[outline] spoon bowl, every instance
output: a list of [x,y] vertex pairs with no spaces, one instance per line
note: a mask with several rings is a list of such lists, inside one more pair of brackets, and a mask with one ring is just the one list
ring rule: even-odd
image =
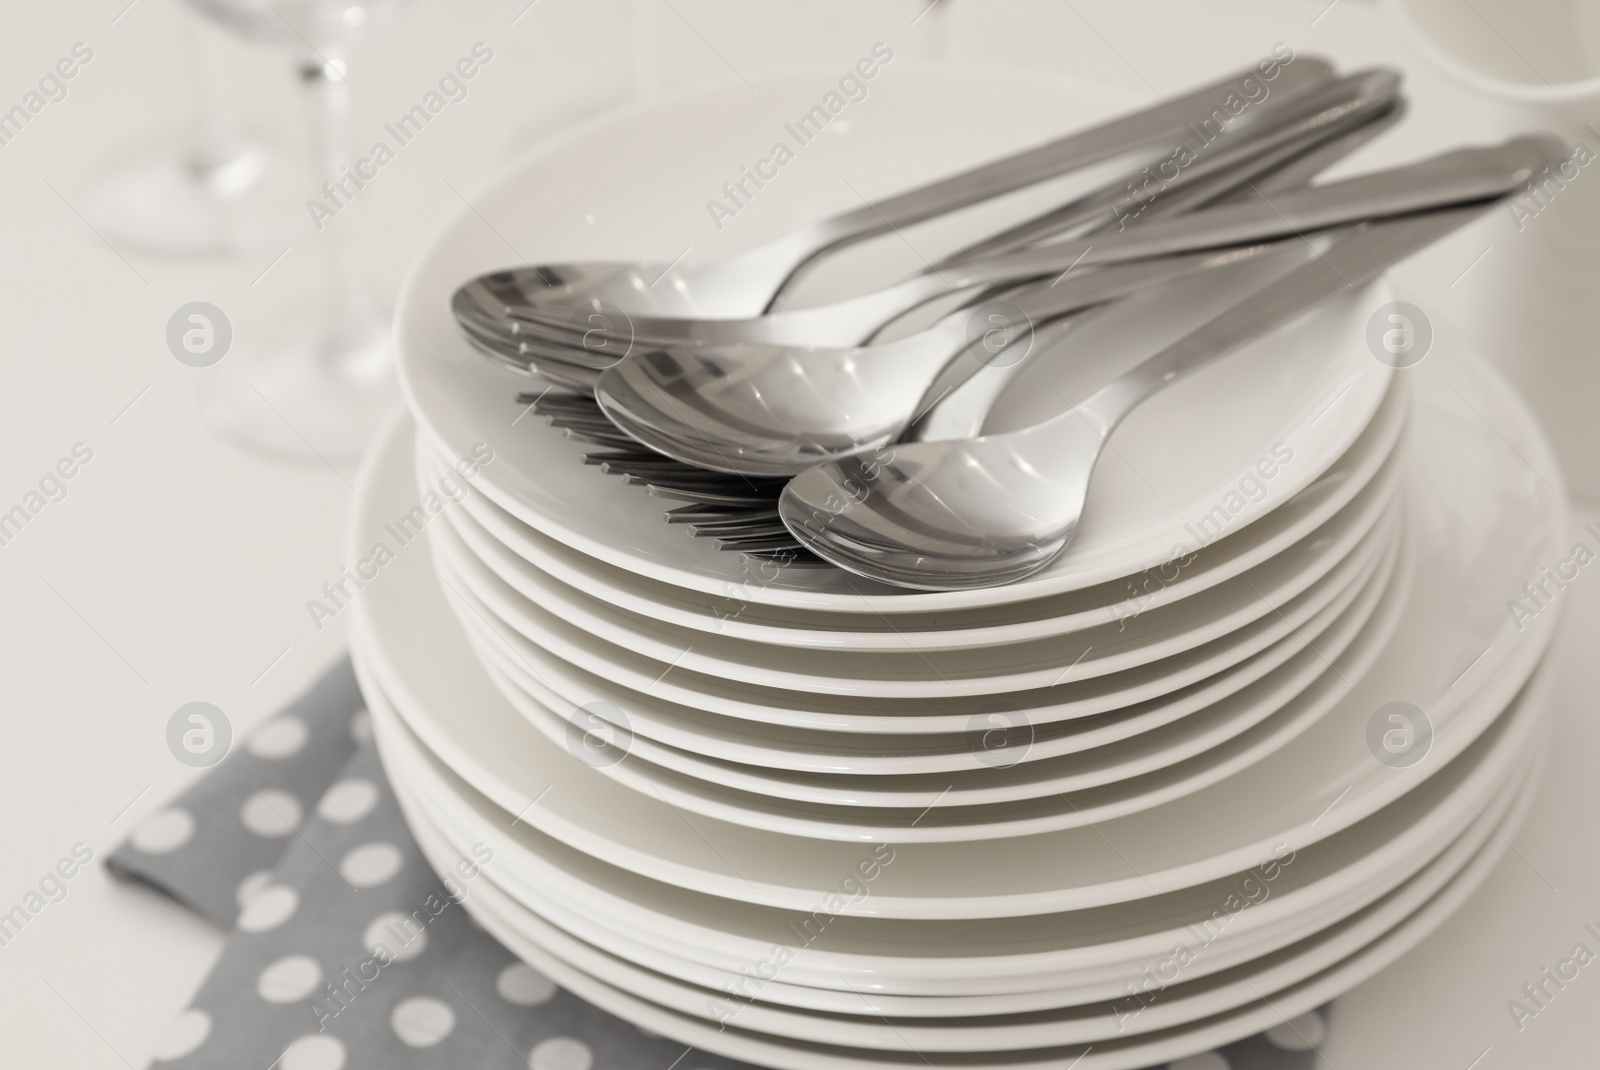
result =
[[[960,590],[1012,583],[1043,568],[1068,544],[1078,528],[1091,477],[1107,440],[1130,411],[1176,380],[1297,319],[1321,303],[1377,277],[1393,263],[1416,252],[1477,217],[1488,205],[1482,203],[1363,224],[1350,229],[1327,253],[1309,260],[1118,376],[1067,411],[1026,429],[965,440],[900,444],[831,461],[795,477],[780,496],[779,513],[794,537],[824,560],[873,579],[921,590]],[[1532,142],[1524,145],[1532,172],[1540,149],[1553,154],[1557,146]]]
[[[1105,440],[1087,420],[1076,418],[1015,433],[968,440],[899,444],[821,464],[792,479],[780,497],[780,515],[796,538],[824,559],[854,572],[911,589],[954,590],[993,586],[1018,581],[1046,566],[1068,543],[1077,529],[1091,474]],[[1040,466],[1037,456],[1054,448],[1067,462]]]

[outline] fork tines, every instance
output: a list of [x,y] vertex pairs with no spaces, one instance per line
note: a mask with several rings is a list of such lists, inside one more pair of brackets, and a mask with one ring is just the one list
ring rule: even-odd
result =
[[617,429],[590,395],[546,390],[543,394],[523,393],[516,399],[570,438],[603,448],[583,455],[583,463],[620,478],[626,483],[643,486],[651,496],[688,503],[665,512],[666,523],[686,525],[693,537],[711,539],[718,548],[776,564],[824,564],[796,541],[778,517],[777,500],[786,480],[748,477],[700,469],[646,449]]

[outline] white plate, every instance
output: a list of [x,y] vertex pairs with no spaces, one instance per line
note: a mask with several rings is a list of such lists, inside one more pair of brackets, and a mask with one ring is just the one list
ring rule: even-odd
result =
[[[518,681],[543,704],[572,713],[583,707],[599,718],[626,703],[629,733],[646,748],[655,741],[725,765],[798,772],[874,776],[959,772],[970,769],[975,750],[1014,747],[1022,752],[999,756],[997,764],[1057,757],[1107,746],[1195,716],[1221,731],[1235,719],[1257,720],[1271,709],[1256,710],[1256,699],[1270,694],[1287,699],[1325,670],[1323,649],[1330,658],[1343,650],[1343,643],[1327,650],[1325,635],[1341,617],[1333,606],[1317,614],[1290,637],[1217,676],[1146,702],[1094,716],[1077,716],[1071,706],[1030,706],[1021,702],[991,711],[929,716],[904,715],[872,718],[875,725],[900,730],[893,733],[871,733],[854,718],[837,717],[839,724],[791,726],[723,716],[641,696],[552,659],[541,664],[542,682],[525,673]],[[499,648],[473,640],[478,650]]]
[[[1153,773],[1202,754],[1221,759],[1213,750],[1270,717],[1280,725],[1298,717],[1287,716],[1291,704],[1301,716],[1324,696],[1335,696],[1348,684],[1329,668],[1335,664],[1348,680],[1375,659],[1393,621],[1403,604],[1404,577],[1382,569],[1366,580],[1348,605],[1337,601],[1322,612],[1334,621],[1323,630],[1317,620],[1306,626],[1316,650],[1305,652],[1314,672],[1276,676],[1162,732],[1144,734],[1123,743],[1046,760],[1019,732],[1000,729],[1002,739],[1010,738],[1010,749],[983,749],[984,733],[967,736],[962,766],[949,772],[903,775],[798,775],[705,759],[699,752],[660,745],[630,728],[640,719],[630,716],[628,737],[597,723],[606,709],[593,710],[594,722],[547,690],[491,639],[475,638],[474,644],[504,696],[537,728],[555,743],[566,745],[575,724],[594,734],[587,744],[599,767],[639,790],[658,790],[671,799],[685,778],[714,787],[718,796],[729,789],[793,802],[856,807],[912,807],[920,813],[938,799],[940,810],[1067,795]],[[1094,803],[1086,798],[1072,798],[1088,818]],[[673,800],[696,812],[713,813],[683,799]],[[620,750],[610,741],[625,738]]]
[[429,537],[442,574],[492,608],[496,617],[541,646],[556,631],[576,630],[660,663],[651,676],[658,679],[668,666],[721,679],[793,690],[901,697],[1002,692],[1050,683],[1071,665],[1073,678],[1085,679],[1128,670],[1198,647],[1275,612],[1322,578],[1359,547],[1380,516],[1387,499],[1376,493],[1362,496],[1349,507],[1312,534],[1229,581],[1194,596],[1079,631],[1016,643],[957,649],[926,649],[909,634],[898,650],[849,651],[808,648],[794,649],[686,629],[615,608],[544,576],[501,551],[497,559],[492,541],[469,542],[471,521],[460,508],[446,512],[452,522],[435,526]]
[[[725,88],[637,108],[578,129],[529,155],[453,218],[420,257],[406,283],[396,319],[403,387],[413,413],[451,456],[464,456],[482,442],[497,453],[478,484],[497,504],[550,537],[619,568],[715,596],[748,579],[740,560],[659,521],[660,501],[578,462],[584,448],[531,418],[520,420],[515,396],[530,380],[473,352],[450,319],[448,297],[465,279],[513,260],[628,259],[713,255],[759,240],[758,227],[730,227],[719,245],[698,207],[752,151],[827,85],[802,77],[769,82],[759,94]],[[751,602],[848,613],[915,612],[999,604],[1077,590],[1156,566],[1194,545],[1188,527],[1220,507],[1219,528],[1236,533],[1311,484],[1356,440],[1381,403],[1392,371],[1368,352],[1364,329],[1372,311],[1390,299],[1384,283],[1357,291],[1160,392],[1117,429],[1107,461],[1098,468],[1074,543],[1050,567],[1015,585],[978,591],[919,593],[869,586],[834,569],[789,568],[748,592]],[[909,186],[1000,148],[1034,142],[1091,119],[1096,110],[1071,93],[1040,93],[1038,80],[969,68],[934,72],[899,70],[874,86],[873,105],[793,169],[763,203],[766,234],[857,202],[854,197]],[[1180,328],[1178,313],[1113,312],[1086,325],[1079,339],[1094,358],[1048,362],[1039,373],[1059,371],[1062,396],[1071,399]],[[1018,389],[1014,412],[996,412],[997,427],[1051,392]],[[767,202],[793,209],[782,221],[765,214]],[[1258,481],[1267,491],[1257,502],[1245,501]],[[1215,313],[1198,301],[1193,318]]]
[[[1341,656],[1367,623],[1367,616],[1335,603],[1298,630],[1305,643],[1283,658],[1275,656],[1291,644],[1279,644],[1251,661],[1274,657],[1271,670],[1212,703],[1191,708],[1189,701],[1159,701],[1130,711],[1050,725],[1035,725],[1019,716],[963,725],[963,732],[942,736],[844,737],[862,744],[851,750],[828,739],[826,751],[813,732],[795,732],[790,739],[766,737],[759,749],[749,745],[749,732],[731,736],[737,748],[728,758],[729,722],[707,724],[706,719],[667,715],[651,704],[634,704],[627,713],[631,753],[687,774],[753,790],[777,792],[776,784],[800,792],[808,784],[873,787],[919,778],[961,790],[975,768],[975,755],[986,754],[990,790],[1005,790],[1009,778],[1001,772],[1012,768],[1019,779],[1039,775],[1024,766],[1048,762],[1068,786],[1078,772],[1104,767],[1147,771],[1223,742],[1266,717],[1327,673],[1328,661]],[[497,644],[473,639],[481,659],[489,659],[544,709],[558,711],[554,723],[541,715],[533,722],[547,732],[558,722],[564,739],[567,725],[580,717],[589,729],[601,729],[610,705],[581,709],[524,672],[518,662],[501,654]],[[782,797],[811,797],[785,789]]]
[[[793,650],[787,661],[810,660],[794,671],[745,665],[747,681],[702,660],[699,671],[685,666],[695,648],[679,649],[677,660],[658,660],[623,644],[606,642],[521,598],[479,566],[469,585],[447,571],[437,573],[456,603],[471,604],[463,619],[495,635],[537,676],[553,660],[564,661],[593,674],[604,675],[639,695],[651,694],[698,709],[727,714],[737,708],[754,719],[768,720],[767,710],[797,703],[823,704],[837,715],[862,706],[877,707],[880,716],[908,706],[978,709],[983,705],[1025,703],[1034,689],[1068,689],[1076,698],[1092,694],[1096,705],[1082,712],[1118,709],[1217,674],[1284,639],[1349,590],[1384,552],[1393,528],[1372,531],[1325,576],[1280,603],[1272,592],[1258,594],[1246,587],[1226,592],[1233,612],[1186,632],[1187,617],[1216,591],[1175,604],[1132,623],[1125,631],[1087,632],[1023,645],[921,655],[841,654]],[[810,675],[799,668],[825,673],[829,659],[872,659],[858,677]],[[867,677],[868,672],[912,672],[918,666],[933,672],[921,678]],[[993,667],[994,675],[982,675],[987,657],[1016,659]],[[447,524],[440,524],[428,538],[449,540]],[[1231,630],[1222,626],[1246,619]]]
[[[872,897],[847,911],[901,917],[965,917],[1041,913],[1116,902],[1195,884],[1251,866],[1277,842],[1311,843],[1369,815],[1413,787],[1470,744],[1525,681],[1555,626],[1549,613],[1517,626],[1503,607],[1556,554],[1565,514],[1560,492],[1529,473],[1557,471],[1545,442],[1503,381],[1441,340],[1429,360],[1409,371],[1423,386],[1413,439],[1434,495],[1416,501],[1423,552],[1413,598],[1385,656],[1330,714],[1273,756],[1182,801],[1084,829],[986,843],[908,845],[877,881]],[[429,747],[483,764],[473,782],[500,791],[495,802],[557,838],[638,874],[732,898],[809,911],[815,892],[857,863],[859,846],[762,833],[701,817],[689,828],[676,810],[633,793],[539,738],[509,767],[498,736],[516,715],[484,676],[433,581],[426,548],[405,547],[355,601],[355,627],[398,703],[413,710],[451,710],[448,732],[434,731]],[[1365,742],[1366,723],[1377,708],[1402,697],[1426,710],[1434,729],[1430,760],[1399,771],[1375,761]],[[350,543],[363,555],[379,537],[384,520],[364,481]],[[502,786],[531,780],[543,785],[539,804]]]
[[[1115,999],[1146,964],[1164,957],[1232,894],[1239,894],[1246,873],[1135,903],[1021,919],[912,922],[838,916],[781,971],[785,983],[841,992],[946,998],[1051,992],[1058,1007]],[[771,956],[773,944],[796,944],[796,914],[735,904],[622,874],[518,826],[507,834],[503,813],[421,747],[399,716],[385,704],[381,712],[391,768],[453,841],[495,843],[500,883],[532,908],[551,905],[581,913],[593,923],[578,929],[591,941],[632,955],[645,949],[732,975]],[[1450,767],[1450,782],[1435,781],[1347,831],[1302,851],[1279,844],[1279,857],[1290,858],[1272,884],[1255,872],[1257,884],[1271,884],[1270,896],[1230,923],[1186,973],[1191,979],[1228,968],[1303,938],[1359,908],[1408,878],[1480,815],[1540,730],[1544,682],[1529,687],[1487,737]]]
[[607,670],[642,692],[671,673],[670,686],[681,694],[705,687],[724,696],[730,683],[809,694],[911,699],[986,696],[1053,686],[1067,676],[1080,681],[1115,675],[1147,684],[1162,673],[1163,663],[1193,663],[1178,656],[1207,647],[1207,655],[1195,670],[1211,675],[1276,641],[1288,631],[1285,621],[1314,615],[1384,549],[1393,527],[1351,533],[1353,538],[1274,556],[1231,583],[1123,621],[1066,635],[1001,646],[926,652],[916,650],[858,652],[788,649],[674,628],[588,600],[582,608],[525,598],[468,551],[448,522],[432,528],[427,536],[442,577],[452,589],[464,590],[521,637],[590,671]]
[[[1493,869],[1508,842],[1503,834],[1491,837],[1464,870],[1407,920],[1375,939],[1345,961],[1285,993],[1271,970],[1256,976],[1257,987],[1278,995],[1243,1013],[1219,1015],[1189,1028],[1168,1029],[1146,1041],[1098,1043],[1089,1050],[1023,1054],[1020,1061],[985,1059],[951,1062],[935,1053],[935,1062],[922,1056],[924,1065],[1022,1066],[1043,1068],[1068,1063],[1111,1070],[1147,1065],[1201,1051],[1254,1033],[1336,996],[1382,968],[1419,942],[1459,906]],[[769,1065],[801,1069],[902,1065],[902,1061],[874,1053],[808,1049],[786,1050],[788,1046],[741,1029],[712,1030],[688,1015],[678,1014],[600,981],[547,952],[507,918],[518,913],[490,883],[481,889],[489,894],[468,900],[468,909],[493,934],[522,957],[581,996],[629,1020],[687,1043],[739,1058],[758,1058]],[[1525,792],[1499,827],[1512,835],[1526,812],[1532,791]],[[425,853],[432,855],[437,848],[422,822],[417,822]],[[1352,919],[1352,928],[1359,928],[1364,919]],[[402,790],[402,804],[412,811]]]
[[[1422,906],[1476,858],[1490,841],[1516,823],[1532,792],[1528,779],[1533,757],[1523,757],[1509,780],[1464,831],[1444,841],[1438,854],[1391,890],[1303,940],[1200,979],[1190,978],[1164,987],[1143,1006],[1133,998],[1090,1004],[1051,1004],[1052,993],[984,997],[1001,1016],[959,1011],[955,1007],[975,1002],[969,997],[886,997],[848,992],[823,993],[838,1009],[811,1007],[812,1014],[780,1003],[771,993],[780,983],[768,982],[759,990],[762,1003],[746,1005],[731,1016],[741,1028],[804,1040],[816,1036],[821,1024],[832,1042],[888,1050],[991,1051],[1106,1040],[1180,1025],[1244,1005],[1313,974],[1360,949]],[[697,983],[692,964],[610,954],[565,931],[561,920],[581,920],[582,914],[553,911],[545,904],[531,910],[490,874],[496,893],[485,909],[525,937],[574,966],[633,993],[691,1015],[706,1017],[708,1005],[731,1011],[720,998],[723,982],[739,975]],[[434,858],[459,858],[459,848],[428,819],[426,807],[400,788],[409,821]],[[818,992],[784,985],[784,992],[809,998]],[[833,1016],[819,1022],[818,1010]]]
[[[635,790],[694,813],[753,828],[817,838],[898,843],[942,842],[1028,835],[1086,825],[1156,806],[1203,788],[1266,756],[1314,723],[1377,659],[1404,603],[1405,581],[1388,582],[1396,569],[1397,547],[1351,595],[1357,600],[1349,607],[1357,629],[1375,616],[1356,645],[1328,661],[1327,681],[1288,698],[1264,720],[1232,738],[1192,756],[1160,757],[1164,739],[1155,739],[1140,757],[1153,769],[1129,776],[1126,769],[1094,767],[1093,757],[1080,763],[1077,777],[1055,777],[1052,764],[1020,766],[1022,776],[998,775],[982,763],[986,752],[974,753],[968,780],[977,782],[971,790],[958,792],[954,776],[932,777],[942,783],[875,792],[860,776],[838,789],[843,798],[813,801],[739,788],[724,781],[687,776],[645,761],[628,750],[596,746],[590,750],[606,773]],[[537,705],[491,664],[490,677],[530,721]],[[570,743],[569,721],[557,719],[558,725],[536,725],[556,746]],[[996,779],[1005,785],[1007,800],[984,799],[985,787]]]
[[[715,597],[627,572],[576,551],[522,523],[481,494],[469,494],[449,516],[458,534],[499,576],[523,594],[547,604],[574,589],[629,612],[683,628],[760,643],[837,650],[934,650],[994,645],[1061,634],[1128,619],[1218,585],[1308,538],[1397,463],[1392,459],[1410,408],[1405,379],[1395,379],[1380,411],[1362,437],[1316,483],[1241,532],[1207,544],[1192,555],[1155,570],[1059,596],[972,610],[950,610],[934,614],[900,613],[889,622],[870,614],[840,614],[778,608],[745,601],[741,587],[732,585]],[[432,488],[452,469],[425,434],[419,440],[417,464],[422,485]]]

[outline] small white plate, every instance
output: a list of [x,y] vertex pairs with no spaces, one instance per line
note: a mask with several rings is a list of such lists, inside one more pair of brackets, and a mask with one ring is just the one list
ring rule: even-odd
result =
[[[881,780],[941,776],[948,785],[975,770],[974,755],[988,752],[992,785],[1004,783],[998,771],[1017,767],[1019,776],[1033,775],[1022,765],[1076,757],[1084,764],[1056,762],[1060,773],[1100,764],[1128,767],[1156,745],[1160,757],[1213,746],[1259,722],[1326,672],[1328,661],[1342,655],[1369,618],[1335,602],[1298,630],[1304,645],[1280,643],[1224,675],[1241,677],[1237,690],[1206,683],[1126,711],[1054,724],[1034,724],[1022,716],[964,719],[955,732],[939,735],[847,736],[818,739],[819,732],[771,728],[758,735],[741,722],[658,704],[634,703],[627,714],[633,754],[688,774],[740,787],[759,782],[771,791],[774,780],[804,781],[790,774],[820,774],[825,784],[847,777],[873,785]],[[544,708],[556,711],[563,730],[580,708],[525,672],[519,663],[500,654],[498,645],[473,638],[480,658],[496,658],[495,665]],[[589,726],[598,727],[612,706],[590,704],[584,712],[595,716]]]
[[[1345,605],[1342,600],[1323,611],[1334,619],[1304,656],[1314,664],[1310,673],[1277,675],[1161,732],[1150,732],[1115,745],[1047,760],[1029,741],[1013,738],[1007,748],[982,749],[983,734],[967,737],[963,766],[948,772],[920,774],[802,776],[708,760],[697,751],[661,746],[633,729],[639,719],[631,716],[625,760],[597,766],[641,790],[656,790],[657,769],[669,775],[659,791],[670,798],[682,778],[709,784],[717,795],[730,790],[801,803],[856,807],[911,807],[920,812],[938,799],[939,810],[1068,795],[1140,777],[1205,753],[1220,758],[1213,750],[1270,717],[1282,725],[1287,707],[1314,703],[1317,693],[1336,693],[1348,684],[1329,669],[1335,663],[1348,681],[1374,659],[1387,636],[1382,617],[1396,617],[1403,603],[1404,567],[1390,566],[1375,572]],[[565,745],[578,711],[554,696],[490,639],[475,637],[474,644],[504,696],[553,742]],[[596,758],[623,754],[597,739],[591,751]],[[1086,798],[1072,798],[1089,819],[1095,803]],[[691,811],[712,814],[691,802],[673,799]],[[590,708],[597,719],[606,710]],[[617,739],[615,726],[604,730]]]
[[[1155,738],[1143,758],[1157,768],[1129,778],[1114,768],[1081,770],[1076,778],[1054,778],[1051,765],[1020,767],[1024,777],[1007,777],[1009,801],[974,799],[984,788],[958,794],[953,776],[922,790],[871,791],[870,779],[851,778],[854,785],[840,788],[843,799],[808,801],[742,790],[728,783],[685,776],[635,757],[631,749],[593,748],[598,767],[623,784],[688,811],[744,826],[792,835],[859,842],[923,843],[1015,837],[1089,825],[1169,802],[1216,782],[1281,747],[1330,708],[1377,658],[1403,607],[1407,581],[1390,577],[1410,571],[1408,565],[1398,565],[1399,547],[1393,547],[1362,582],[1350,585],[1348,610],[1369,633],[1339,657],[1328,656],[1330,680],[1291,697],[1264,720],[1231,739],[1184,760],[1158,758],[1165,739]],[[500,689],[530,720],[536,704],[491,663],[490,675]],[[573,721],[561,719],[558,726],[537,725],[557,745],[567,744]],[[972,755],[970,779],[982,785],[996,778],[987,776],[981,749]],[[477,610],[461,614],[468,626]],[[1336,603],[1330,607],[1336,614],[1347,607]]]
[[[1566,513],[1548,447],[1505,383],[1441,339],[1429,360],[1408,371],[1422,387],[1413,438],[1431,494],[1415,496],[1422,556],[1413,595],[1386,655],[1328,716],[1269,758],[1184,800],[1085,829],[983,843],[907,845],[877,881],[870,899],[848,909],[896,917],[989,917],[1083,908],[1200,883],[1253,865],[1276,842],[1311,843],[1369,815],[1423,781],[1482,732],[1526,680],[1555,627],[1552,613],[1515,622],[1504,606],[1557,555]],[[815,892],[855,865],[860,846],[773,835],[703,818],[690,829],[676,810],[621,787],[538,736],[489,684],[436,586],[426,547],[407,546],[394,556],[354,602],[355,628],[396,702],[411,710],[451,711],[446,732],[436,729],[427,744],[486,763],[473,781],[487,788],[516,782],[541,784],[542,799],[498,789],[496,803],[553,836],[633,872],[730,898],[809,911]],[[1365,740],[1373,712],[1398,699],[1424,709],[1433,729],[1429,760],[1398,770],[1376,761]],[[390,498],[364,476],[349,545],[362,557],[381,538]],[[510,723],[538,737],[509,766],[503,735]],[[378,454],[393,454],[405,427],[397,425]]]
[[[551,619],[659,662],[658,677],[667,665],[720,678],[807,691],[838,690],[830,681],[847,673],[883,682],[907,673],[949,696],[954,679],[1022,671],[1029,660],[1048,662],[1053,679],[1066,663],[1074,665],[1073,678],[1083,679],[1125,669],[1197,647],[1270,613],[1320,580],[1362,542],[1392,497],[1394,479],[1378,477],[1338,514],[1294,544],[1230,580],[1181,601],[1131,610],[1125,618],[1063,635],[1017,643],[958,649],[925,647],[915,635],[906,635],[898,648],[863,651],[787,648],[684,628],[612,607],[541,573],[484,535],[462,508],[446,511],[450,523],[436,527],[430,536],[443,575],[494,609],[495,615],[536,643],[549,634]],[[984,691],[1012,690],[996,679]],[[1381,476],[1398,476],[1398,464]]]
[[[403,387],[411,410],[450,457],[463,457],[484,443],[497,455],[479,479],[480,488],[501,507],[548,536],[615,567],[714,596],[750,579],[739,559],[660,521],[660,501],[580,463],[583,447],[522,413],[515,399],[531,380],[472,351],[450,317],[449,295],[469,277],[522,260],[660,259],[724,255],[866,196],[916,184],[994,151],[1044,140],[1110,109],[1071,93],[1041,92],[1039,80],[970,68],[930,71],[905,69],[884,76],[846,130],[790,169],[748,220],[718,236],[697,206],[753,151],[827,86],[810,77],[774,80],[757,95],[742,86],[636,108],[573,131],[527,156],[454,217],[418,259],[403,289],[396,324]],[[1217,534],[1241,531],[1310,485],[1351,446],[1379,408],[1392,372],[1366,346],[1366,321],[1391,295],[1380,282],[1353,292],[1162,391],[1122,423],[1092,483],[1082,522],[1070,547],[1044,571],[1011,586],[973,591],[914,593],[846,578],[840,570],[787,567],[746,595],[755,603],[848,613],[901,613],[995,605],[1073,591],[1140,572],[1197,547],[1192,529],[1210,517]],[[1197,297],[1190,309],[1112,311],[1085,326],[1075,358],[1033,366],[1068,400],[1217,309]],[[992,422],[999,427],[1053,392],[1021,388]],[[663,146],[670,146],[671,168],[659,166]]]
[[[628,612],[680,627],[753,642],[834,650],[936,650],[994,645],[1057,635],[1131,618],[1221,584],[1307,538],[1398,463],[1394,456],[1411,407],[1405,379],[1395,379],[1380,411],[1358,441],[1314,484],[1242,531],[1207,544],[1193,554],[1144,573],[1059,596],[969,610],[948,610],[933,614],[899,613],[888,619],[865,613],[839,614],[767,606],[744,600],[747,584],[762,582],[761,574],[715,597],[627,572],[576,551],[523,523],[481,494],[469,494],[449,516],[459,535],[500,577],[527,596],[546,604],[573,588]],[[416,450],[421,485],[432,488],[453,469],[424,433]]]
[[1053,686],[1068,676],[1079,681],[1115,675],[1144,682],[1161,673],[1162,662],[1208,647],[1201,671],[1212,675],[1284,636],[1287,621],[1316,613],[1382,552],[1392,528],[1352,532],[1352,538],[1278,554],[1232,582],[1124,621],[1066,635],[1001,646],[927,652],[916,650],[858,652],[788,649],[674,628],[575,595],[565,603],[527,598],[499,578],[445,523],[430,529],[429,538],[442,579],[454,590],[465,591],[516,634],[587,669],[632,673],[616,677],[642,691],[669,674],[676,690],[724,692],[727,683],[811,694],[911,699],[987,696]]

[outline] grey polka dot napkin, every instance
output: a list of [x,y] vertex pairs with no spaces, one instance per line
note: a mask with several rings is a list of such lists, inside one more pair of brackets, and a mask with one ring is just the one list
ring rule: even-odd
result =
[[[477,927],[461,905],[483,859],[463,858],[445,875],[431,870],[408,831],[380,764],[349,663],[338,665],[170,806],[143,821],[107,863],[118,876],[148,883],[233,931],[221,957],[187,1011],[170,1024],[155,1053],[157,1067],[179,1070],[342,1070],[441,1067],[491,1070],[669,1070],[691,1055],[681,1044],[646,1033],[560,989]],[[1169,1070],[1311,1070],[1326,1027],[1324,1015],[1315,1012],[1261,1036],[1170,1064]],[[755,1070],[747,1065],[694,1050],[691,1070]]]

